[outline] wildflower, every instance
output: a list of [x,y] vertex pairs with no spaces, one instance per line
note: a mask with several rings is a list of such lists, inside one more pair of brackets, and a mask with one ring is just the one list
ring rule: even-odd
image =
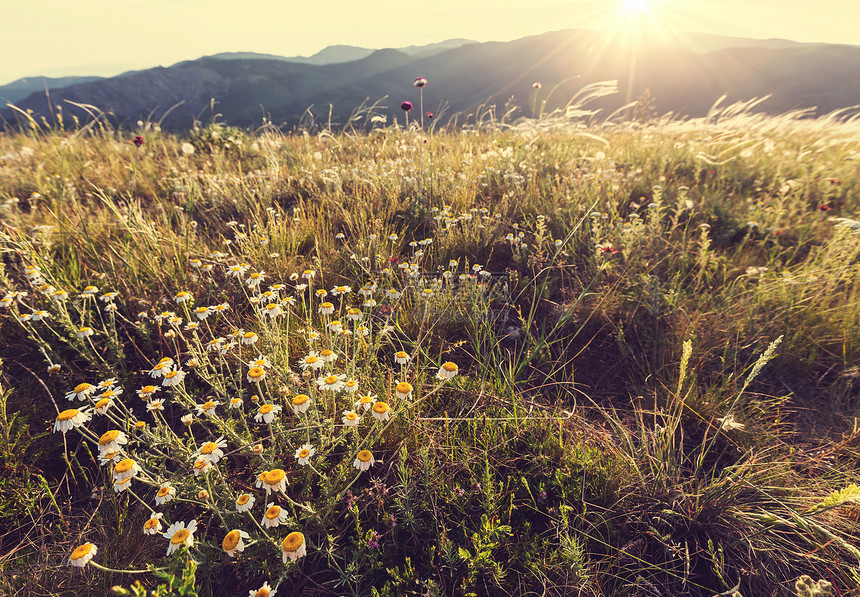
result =
[[258,444],[254,444],[252,448],[252,452],[257,455],[261,455],[263,453],[264,449],[262,444],[260,443],[256,443]]
[[70,556],[69,565],[76,567],[84,567],[93,557],[97,552],[97,546],[88,542],[75,548]]
[[335,296],[339,296],[348,294],[352,292],[352,287],[343,285],[341,286],[337,286],[332,289],[331,293]]
[[156,513],[143,524],[143,530],[144,534],[149,535],[153,535],[161,533],[163,527],[161,521],[164,513]]
[[373,417],[381,421],[385,421],[389,419],[389,406],[386,402],[376,401],[372,406],[372,413]]
[[68,431],[74,428],[79,427],[90,420],[92,416],[89,410],[85,408],[79,409],[72,408],[63,411],[57,416],[53,432],[61,431],[64,435]]
[[454,377],[458,374],[458,367],[455,363],[451,362],[445,362],[440,368],[437,374],[438,378],[446,380],[450,379]]
[[269,503],[262,519],[261,520],[261,525],[267,528],[274,528],[287,522],[288,518],[288,512],[273,503]]
[[249,511],[253,506],[255,502],[255,496],[245,493],[238,496],[236,500],[236,506],[237,512],[243,513]]
[[266,373],[265,369],[263,367],[256,366],[249,368],[247,375],[247,379],[249,383],[257,383],[261,381],[265,377]]
[[100,415],[106,415],[107,411],[113,402],[112,398],[102,398],[95,403],[93,413]]
[[354,411],[343,411],[343,416],[342,420],[344,425],[348,427],[355,427],[360,423],[361,419]]
[[398,383],[395,388],[395,391],[398,398],[403,399],[410,399],[413,389],[412,385],[407,382],[403,381]]
[[180,420],[184,425],[189,426],[193,423],[194,419],[192,414],[188,413],[189,414],[183,415],[180,419]]
[[333,303],[329,302],[324,302],[320,304],[319,310],[320,314],[325,315],[331,315],[334,311],[334,307]]
[[195,317],[199,320],[204,320],[210,315],[211,311],[210,307],[200,306],[195,309],[194,312]]
[[320,351],[319,355],[322,360],[327,363],[332,363],[337,360],[338,356],[335,352],[329,349],[325,349]]
[[114,468],[114,475],[115,479],[120,480],[131,478],[137,475],[142,469],[136,462],[136,461],[130,458],[126,458],[117,463]]
[[207,490],[200,490],[198,493],[198,499],[202,501],[205,501],[209,499],[209,494]]
[[167,553],[168,556],[178,549],[182,546],[191,547],[194,543],[193,533],[197,530],[197,520],[191,520],[187,525],[183,522],[177,522],[172,524],[163,535],[169,541],[169,545]]
[[313,370],[317,370],[321,368],[325,365],[325,361],[319,358],[319,353],[312,351],[305,357],[299,360],[299,367],[304,371],[309,369]]
[[398,351],[395,355],[395,361],[397,364],[404,365],[409,361],[410,357],[406,352],[402,351]]
[[240,264],[228,267],[228,275],[238,279],[241,278],[250,267],[250,264]]
[[376,401],[376,397],[369,395],[361,395],[355,405],[356,409],[363,409],[365,412],[369,410]]
[[144,138],[140,135],[138,135],[133,138],[132,142],[135,146],[139,148],[140,147],[144,144]]
[[70,392],[65,395],[66,399],[71,401],[75,398],[82,401],[96,391],[96,387],[95,386],[85,382],[78,385]]
[[154,413],[157,411],[164,411],[164,401],[159,399],[155,399],[157,400],[152,400],[148,402],[146,406],[147,412]]
[[342,374],[338,375],[320,376],[317,381],[317,384],[320,389],[329,391],[338,392],[342,390],[344,385],[343,379],[346,377]]
[[282,469],[276,468],[269,471],[265,471],[259,474],[256,484],[256,487],[262,487],[267,491],[267,496],[272,492],[278,492],[285,493],[286,489],[286,480],[285,473]]
[[153,394],[162,388],[152,385],[147,385],[137,390],[138,396],[143,400],[147,400],[152,397]]
[[435,116],[433,112],[428,111],[426,114],[426,115],[429,120],[433,120]]
[[309,464],[310,458],[315,455],[315,450],[311,444],[305,444],[301,446],[301,448],[297,449],[294,456],[298,460],[298,464],[302,466]]
[[134,428],[139,431],[145,429],[146,425],[147,425],[145,421],[138,421],[134,423]]
[[243,404],[243,402],[241,398],[235,397],[237,398],[232,398],[229,403],[228,408],[233,409],[237,409],[242,408]]
[[193,455],[204,459],[214,465],[224,456],[223,449],[227,447],[227,445],[222,435],[214,441],[210,441],[203,444]]
[[61,365],[57,364],[50,364],[47,369],[48,374],[54,374],[58,373],[61,369]]
[[400,106],[401,108],[404,112],[408,112],[412,110],[413,109],[413,105],[411,102],[407,101],[403,101]]
[[61,302],[67,300],[69,297],[69,293],[64,290],[58,290],[53,293],[52,298],[57,302]]
[[250,363],[250,366],[255,367],[261,367],[267,369],[272,367],[271,362],[267,358],[260,354]]
[[250,590],[248,597],[275,597],[276,593],[276,589],[272,589],[268,583],[269,582],[264,582],[260,589],[256,590]]
[[331,322],[328,326],[334,333],[339,333],[343,330],[343,326],[341,322],[336,320]]
[[95,295],[98,291],[98,287],[91,285],[87,285],[82,292],[82,296],[91,296]]
[[203,457],[198,457],[195,461],[192,467],[193,472],[195,477],[208,473],[214,466],[209,460]]
[[343,387],[344,390],[349,393],[355,393],[358,389],[358,384],[357,380],[353,379],[349,379],[344,382]]
[[128,440],[126,435],[122,432],[117,430],[110,430],[101,435],[98,442],[99,454],[104,455],[110,452],[117,452],[120,450],[120,446],[127,444]]
[[287,537],[282,541],[283,563],[286,564],[288,559],[294,562],[298,559],[306,555],[306,543],[304,535],[302,533],[294,531],[287,535]]
[[246,279],[246,283],[249,288],[255,288],[259,286],[261,282],[265,279],[265,275],[263,271],[253,273]]
[[362,450],[358,453],[354,463],[354,467],[361,471],[367,471],[375,464],[375,460],[372,454],[369,450]]
[[328,291],[324,289],[317,289],[315,292],[316,296],[321,299],[325,299],[328,295]]
[[179,291],[174,297],[174,299],[177,304],[181,304],[189,302],[193,299],[193,295],[187,291]]
[[256,422],[261,423],[270,424],[273,420],[280,412],[283,408],[279,405],[267,404],[260,405],[257,415],[254,417]]
[[196,405],[197,416],[210,415],[214,415],[216,407],[222,403],[219,401],[214,401],[210,400],[200,404]]
[[309,396],[305,394],[298,394],[293,397],[292,402],[292,408],[295,414],[303,413],[307,411],[310,405],[311,400]]
[[360,321],[363,316],[361,310],[356,307],[351,307],[347,312],[347,319],[351,321]]
[[126,490],[130,487],[131,483],[132,477],[128,477],[123,479],[114,479],[113,484],[113,488],[116,493],[120,493]]
[[156,379],[163,376],[167,373],[172,370],[173,363],[172,359],[167,361],[163,360],[158,363],[149,371],[150,377]]
[[179,385],[183,381],[186,374],[185,372],[179,369],[178,369],[167,372],[164,376],[162,383],[163,386],[174,386]]
[[156,494],[155,501],[156,505],[162,505],[169,502],[176,496],[176,490],[169,482],[165,482],[160,485],[158,490]]
[[245,547],[243,539],[249,539],[248,533],[241,530],[235,529],[228,532],[222,541],[222,548],[230,557],[234,557],[237,552],[242,552]]
[[91,327],[83,326],[77,330],[76,335],[79,338],[84,338],[92,336],[94,332]]
[[280,303],[270,303],[265,305],[262,311],[264,315],[268,316],[273,319],[282,314],[283,310]]

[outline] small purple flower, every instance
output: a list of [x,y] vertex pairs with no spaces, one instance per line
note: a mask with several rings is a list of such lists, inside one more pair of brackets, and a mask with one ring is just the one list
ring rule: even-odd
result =
[[426,78],[422,76],[418,76],[414,81],[413,85],[418,88],[422,88],[427,85],[428,82]]
[[407,101],[403,101],[400,106],[403,111],[407,112],[413,109],[413,105],[411,102]]
[[371,530],[368,539],[368,543],[367,547],[371,550],[379,549],[380,544],[379,543],[380,534],[374,530]]

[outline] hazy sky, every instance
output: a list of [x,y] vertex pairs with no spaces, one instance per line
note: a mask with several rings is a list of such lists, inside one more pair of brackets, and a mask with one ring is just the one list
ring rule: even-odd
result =
[[[580,27],[612,29],[625,11],[625,0],[151,0],[0,0],[0,85],[30,75],[112,75],[130,69],[147,68],[225,51],[249,51],[290,56],[313,54],[328,45],[345,44],[374,48],[422,45],[457,37],[486,41],[504,41],[548,31]],[[817,41],[860,45],[860,0],[650,0],[648,11],[661,22],[676,29],[755,38],[779,37],[799,41]]]

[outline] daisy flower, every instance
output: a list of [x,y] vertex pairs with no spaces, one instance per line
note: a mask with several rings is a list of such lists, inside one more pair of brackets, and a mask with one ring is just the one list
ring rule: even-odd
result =
[[92,328],[87,326],[83,326],[77,330],[76,335],[79,338],[84,338],[92,336],[94,332]]
[[349,286],[343,285],[345,286],[337,286],[332,289],[331,293],[335,296],[339,296],[348,294],[352,292],[352,288]]
[[176,490],[169,482],[165,482],[160,485],[155,497],[155,503],[160,506],[172,500],[176,494]]
[[363,409],[365,412],[371,409],[371,408],[376,401],[376,397],[369,395],[360,395],[358,400],[355,404],[356,409]]
[[194,311],[194,316],[199,320],[205,320],[211,313],[211,308],[204,306],[199,306]]
[[298,559],[306,555],[306,543],[304,535],[302,533],[294,531],[287,535],[287,537],[282,541],[283,563],[286,564],[288,559],[294,562]]
[[61,369],[61,365],[57,364],[52,364],[48,366],[47,371],[50,374],[54,374],[58,373]]
[[131,483],[132,477],[129,477],[124,479],[114,479],[113,488],[116,493],[120,493],[124,491],[130,487]]
[[219,401],[214,401],[210,400],[201,404],[195,405],[198,416],[209,415],[214,415],[217,406],[222,403]]
[[127,444],[128,440],[126,435],[122,432],[117,430],[110,430],[101,435],[98,442],[99,453],[103,455],[109,452],[119,452],[121,445]]
[[309,280],[313,279],[315,277],[316,273],[314,270],[308,269],[302,273],[302,278]]
[[182,546],[189,547],[193,546],[194,542],[193,534],[197,528],[197,520],[191,520],[187,525],[183,522],[177,522],[172,524],[163,535],[169,542],[167,554],[168,556],[178,549]]
[[320,304],[319,310],[320,314],[325,315],[331,315],[334,311],[334,307],[333,303],[329,302],[324,302]]
[[310,458],[315,455],[315,450],[311,444],[305,444],[301,446],[301,448],[297,449],[294,456],[298,460],[298,464],[302,466],[309,464]]
[[276,593],[276,589],[271,588],[268,582],[264,582],[262,586],[257,590],[250,590],[248,597],[275,597]]
[[249,288],[255,288],[259,286],[261,282],[265,279],[265,273],[262,271],[253,273],[246,279],[246,283]]
[[143,400],[148,400],[153,394],[162,388],[152,385],[146,385],[136,391],[139,397]]
[[375,464],[375,460],[372,454],[369,450],[362,450],[358,453],[354,463],[354,467],[361,471],[367,471]]
[[112,398],[102,398],[95,403],[93,411],[95,414],[102,415],[106,415],[107,411],[113,402]]
[[180,291],[174,296],[174,300],[177,304],[181,304],[189,302],[193,300],[193,296],[190,292],[186,291]]
[[263,380],[266,374],[266,370],[262,367],[254,366],[249,369],[247,375],[247,379],[249,383],[257,383]]
[[53,293],[52,297],[54,301],[61,302],[67,300],[69,297],[69,293],[64,290],[58,290]]
[[341,322],[337,320],[330,322],[328,326],[334,333],[339,333],[343,330],[343,326]]
[[451,362],[444,362],[437,373],[437,378],[445,380],[451,379],[458,374],[458,367],[455,363]]
[[292,408],[295,414],[303,413],[307,411],[310,405],[311,401],[310,397],[305,394],[297,394],[292,399]]
[[406,352],[402,351],[398,351],[395,355],[395,362],[400,365],[405,365],[410,360],[410,356]]
[[276,468],[269,471],[265,471],[259,474],[256,483],[256,487],[262,487],[266,490],[267,496],[273,492],[278,492],[285,493],[286,489],[286,477],[283,469]]
[[55,432],[60,431],[64,434],[74,428],[79,427],[90,420],[92,416],[91,412],[87,408],[77,409],[72,408],[63,411],[57,416],[53,431]]
[[242,399],[237,397],[238,398],[232,398],[229,403],[228,407],[231,409],[238,409],[243,407],[243,403]]
[[317,370],[323,367],[326,363],[319,357],[319,353],[315,351],[311,351],[307,356],[299,360],[298,365],[304,371],[309,369],[313,370]]
[[255,367],[261,367],[267,369],[272,368],[272,363],[268,359],[268,358],[260,354],[254,359],[254,360],[250,362],[250,366]]
[[75,548],[70,556],[69,565],[76,567],[84,567],[93,557],[98,551],[97,546],[88,542]]
[[347,319],[351,321],[359,321],[363,317],[363,313],[360,309],[356,307],[351,307],[347,312]]
[[135,460],[130,458],[126,458],[117,463],[114,468],[114,478],[117,480],[122,480],[131,478],[137,475],[142,470]]
[[173,362],[172,358],[171,360],[165,361],[159,361],[149,372],[150,377],[156,379],[163,376],[172,370]]
[[270,424],[273,420],[280,412],[283,408],[279,405],[268,404],[264,404],[259,407],[258,413],[254,417],[256,422],[261,423]]
[[251,538],[246,531],[235,529],[228,532],[222,541],[222,548],[230,557],[234,557],[237,552],[242,552],[245,547],[243,540]]
[[287,511],[278,506],[273,503],[269,503],[265,512],[261,520],[261,525],[266,528],[273,528],[278,526],[287,522],[289,515]]
[[252,494],[245,493],[238,496],[235,502],[236,506],[237,512],[243,513],[249,511],[253,506],[255,502],[255,498]]
[[386,402],[377,401],[372,406],[372,413],[373,417],[381,421],[385,421],[389,419],[389,406]]
[[250,268],[250,264],[246,264],[242,263],[244,264],[235,265],[228,267],[228,275],[238,279],[242,277],[246,271]]
[[202,457],[198,457],[195,461],[193,467],[192,467],[195,477],[198,477],[199,475],[208,473],[214,466],[207,458]]
[[259,336],[255,333],[250,331],[243,334],[241,342],[244,345],[251,345],[255,343],[259,340]]
[[360,423],[361,419],[354,411],[343,411],[343,416],[342,420],[344,425],[348,427],[355,427]]
[[82,292],[82,296],[90,296],[95,295],[98,291],[99,290],[96,286],[91,285],[87,286],[86,286]]
[[263,314],[268,316],[273,319],[282,314],[283,310],[280,304],[275,302],[264,305]]
[[180,419],[180,420],[184,425],[189,426],[194,422],[193,414],[189,413],[185,415],[183,415]]
[[143,524],[143,530],[144,534],[149,535],[155,535],[161,533],[163,527],[161,521],[164,513],[156,513]]
[[147,411],[154,414],[157,411],[164,411],[164,400],[159,399],[155,399],[148,402],[146,406]]
[[82,401],[95,392],[96,388],[94,385],[85,382],[80,384],[79,384],[70,392],[65,395],[66,399],[71,401],[76,398]]
[[398,383],[395,388],[395,391],[398,398],[403,399],[410,399],[413,389],[412,385],[407,382],[403,381]]
[[227,447],[227,444],[222,435],[214,441],[205,442],[192,456],[204,458],[213,465],[217,463],[224,455],[223,449]]
[[179,369],[178,369],[167,372],[164,376],[162,383],[163,386],[174,386],[179,385],[183,381],[186,374],[185,372]]
[[343,390],[345,374],[338,375],[320,376],[317,381],[317,384],[320,390],[326,390],[336,392]]
[[332,363],[337,360],[338,356],[335,352],[329,349],[324,349],[319,352],[320,357],[324,362],[328,363]]
[[358,389],[358,384],[357,380],[353,379],[349,379],[344,382],[343,387],[344,390],[349,393],[355,393]]

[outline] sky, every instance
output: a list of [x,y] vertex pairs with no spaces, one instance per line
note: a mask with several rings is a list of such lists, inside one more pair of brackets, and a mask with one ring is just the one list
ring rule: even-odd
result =
[[[0,0],[0,85],[25,76],[114,75],[129,70],[165,66],[219,52],[249,51],[287,56],[310,55],[329,45],[343,44],[374,48],[421,45],[462,37],[478,41],[506,41],[555,30],[583,27],[609,31],[632,10],[628,0],[241,0]],[[860,0],[637,0],[646,4],[640,12],[670,31],[691,31],[760,39],[776,37],[804,42],[824,42],[860,45]]]

